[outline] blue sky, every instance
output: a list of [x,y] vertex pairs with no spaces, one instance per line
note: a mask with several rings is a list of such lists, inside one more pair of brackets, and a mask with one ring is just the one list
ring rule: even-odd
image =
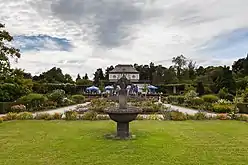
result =
[[87,72],[92,77],[94,71],[98,68],[120,63],[129,64],[138,63],[143,64],[153,62],[167,66],[171,65],[171,59],[178,55],[183,54],[188,58],[196,61],[198,65],[231,65],[233,61],[241,57],[245,57],[248,52],[248,21],[247,12],[248,0],[177,0],[134,0],[130,1],[124,0],[103,0],[99,1],[85,0],[18,0],[0,0],[0,5],[1,9],[0,16],[1,23],[5,23],[7,30],[15,37],[14,45],[22,50],[22,56],[18,63],[13,63],[13,67],[20,67],[34,74],[38,74],[54,66],[62,68],[64,72],[71,74],[75,77],[79,73],[83,75]]
[[35,35],[30,36],[22,35],[16,35],[18,36],[14,36],[13,44],[19,49],[20,49],[22,53],[24,53],[30,51],[44,51],[42,50],[51,51],[67,51],[69,52],[73,47],[69,40],[68,40],[65,38],[59,38],[46,35],[39,35],[33,36]]
[[214,37],[210,40],[203,44],[204,48],[205,49],[201,50],[203,53],[207,53],[217,58],[224,58],[222,59],[229,58],[240,58],[245,56],[245,53],[248,53],[248,28],[239,28],[241,29],[236,29],[232,31],[224,33]]

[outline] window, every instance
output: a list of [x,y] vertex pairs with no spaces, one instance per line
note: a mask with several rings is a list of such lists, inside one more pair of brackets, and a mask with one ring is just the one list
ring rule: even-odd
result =
[[132,75],[132,78],[135,79],[137,77],[134,75]]

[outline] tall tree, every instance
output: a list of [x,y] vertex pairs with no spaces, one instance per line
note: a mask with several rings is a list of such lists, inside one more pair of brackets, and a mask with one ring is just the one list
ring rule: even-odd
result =
[[8,74],[10,74],[10,68],[9,57],[12,57],[17,59],[21,57],[19,50],[13,47],[8,46],[8,43],[12,41],[13,39],[13,37],[5,30],[4,29],[5,27],[6,26],[0,23],[0,81],[5,79]]
[[105,71],[105,80],[109,80],[109,72],[113,70],[115,68],[111,65],[112,66],[108,67],[107,68]]
[[203,66],[200,66],[200,67],[196,69],[196,74],[197,76],[201,76],[205,74],[205,70]]
[[193,62],[191,59],[188,63],[188,66],[187,70],[188,68],[189,78],[190,80],[194,80],[196,75],[196,69],[195,71],[196,67],[196,62]]
[[232,68],[233,72],[234,72],[240,76],[242,77],[244,76],[248,76],[248,53],[246,57],[247,58],[243,58],[239,59],[233,63]]
[[197,83],[196,92],[200,95],[198,96],[202,96],[205,92],[204,87],[202,82],[199,82]]
[[64,77],[64,82],[67,83],[74,83],[72,78],[69,74],[65,74]]
[[76,79],[76,83],[78,80],[81,80],[80,74],[78,74]]
[[227,88],[229,90],[227,91],[231,93],[231,94],[235,94],[236,92],[236,88],[235,81],[233,77],[232,72],[230,69],[230,67],[225,66],[223,67],[222,68],[221,72],[218,76],[216,80],[216,84],[218,91],[223,88]]
[[89,79],[87,74],[87,72],[83,78],[84,80],[88,80]]
[[181,79],[181,75],[183,68],[186,64],[187,62],[186,57],[183,56],[183,55],[179,55],[181,56],[173,57],[172,62],[173,62],[175,67],[177,71],[177,76],[179,80]]
[[154,83],[153,80],[153,74],[156,70],[156,68],[154,64],[154,63],[151,62],[149,66],[150,67],[149,72],[149,80],[153,83]]
[[96,72],[94,74],[94,84],[98,86],[100,85],[100,81],[103,80],[104,80],[104,75],[102,69],[103,68],[98,68]]
[[54,67],[49,70],[45,72],[44,72],[38,76],[34,76],[33,79],[34,81],[38,81],[46,83],[74,83],[70,75],[69,74],[65,74],[65,76],[60,68],[58,68]]

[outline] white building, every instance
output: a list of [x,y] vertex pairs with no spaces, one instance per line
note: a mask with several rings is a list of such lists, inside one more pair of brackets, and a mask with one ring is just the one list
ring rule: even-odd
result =
[[118,66],[117,64],[113,70],[109,72],[109,81],[112,82],[116,82],[124,75],[125,75],[127,79],[128,79],[133,83],[139,82],[139,72],[131,65],[123,65],[119,64]]

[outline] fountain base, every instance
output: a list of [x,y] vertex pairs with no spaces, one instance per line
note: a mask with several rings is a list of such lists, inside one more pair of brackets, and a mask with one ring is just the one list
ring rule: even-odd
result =
[[124,138],[129,137],[130,133],[129,132],[129,123],[127,122],[125,123],[117,122],[117,137]]
[[129,127],[129,123],[134,120],[135,120],[137,116],[140,112],[141,110],[135,107],[130,107],[126,109],[117,109],[113,108],[109,110],[106,111],[111,119],[117,123],[117,127],[116,132],[117,130],[115,137],[121,139],[128,139],[132,136],[130,136]]
[[118,135],[114,133],[112,134],[107,134],[104,136],[106,139],[115,140],[135,140],[136,138],[136,136],[132,134],[129,134],[129,136],[124,138],[122,138],[118,136],[116,136]]

